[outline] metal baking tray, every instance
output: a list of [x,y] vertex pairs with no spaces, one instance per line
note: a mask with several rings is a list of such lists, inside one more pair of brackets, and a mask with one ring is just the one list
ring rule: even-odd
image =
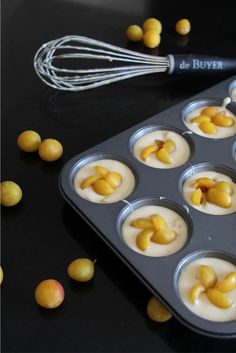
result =
[[[216,216],[202,213],[187,204],[182,194],[182,186],[186,176],[191,175],[191,171],[214,170],[227,174],[236,182],[235,158],[236,144],[235,136],[217,140],[202,137],[194,133],[190,134],[184,122],[185,113],[189,110],[190,103],[194,103],[194,109],[198,106],[198,100],[204,100],[205,103],[221,105],[223,98],[227,97],[236,81],[236,75],[156,115],[101,143],[77,155],[66,163],[60,175],[59,184],[63,197],[94,230],[149,289],[157,297],[163,302],[178,320],[191,329],[201,334],[221,338],[231,338],[236,337],[236,322],[214,322],[201,318],[189,310],[180,299],[177,288],[178,276],[183,266],[199,257],[217,257],[228,261],[236,265],[236,213],[222,216]],[[183,248],[176,253],[165,257],[154,257],[144,256],[134,251],[126,245],[122,238],[121,227],[123,221],[130,211],[130,203],[133,209],[146,205],[159,205],[173,209],[184,218],[188,226],[188,240]],[[88,201],[79,196],[74,189],[73,180],[78,170],[86,164],[99,159],[113,159],[124,162],[134,173],[136,180],[136,186],[131,195],[127,198],[128,204],[122,201],[110,204],[101,204]],[[154,128],[152,127],[164,127],[176,131],[181,131],[190,145],[191,155],[187,163],[173,169],[158,169],[149,167],[140,162],[133,156],[132,147],[135,140],[140,134]],[[236,115],[236,103],[231,103],[226,107]]]

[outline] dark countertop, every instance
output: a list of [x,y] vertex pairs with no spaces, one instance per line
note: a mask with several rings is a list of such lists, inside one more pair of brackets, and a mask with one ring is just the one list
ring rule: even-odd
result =
[[[23,188],[23,200],[14,208],[2,208],[2,265],[5,277],[2,287],[2,352],[187,352],[235,352],[236,340],[224,341],[203,337],[184,327],[175,318],[164,324],[155,324],[146,318],[146,304],[151,294],[71,208],[65,202],[60,194],[58,186],[58,175],[65,162],[78,153],[219,82],[229,76],[187,77],[173,77],[162,74],[136,78],[82,93],[63,94],[47,87],[36,76],[32,64],[34,54],[43,42],[69,34],[79,34],[155,55],[166,55],[170,53],[196,53],[236,57],[236,32],[235,21],[236,3],[225,0],[221,6],[212,1],[181,2],[137,0],[104,1],[86,0],[3,0],[2,5],[2,180],[13,180]],[[61,141],[64,147],[64,154],[62,159],[52,164],[41,161],[38,156],[21,153],[16,144],[18,133],[28,129],[36,130],[43,138],[54,137]],[[141,24],[147,17],[157,17],[162,21],[164,28],[160,49],[146,50],[141,44],[129,45],[125,35],[126,26],[133,23]],[[44,278],[55,278],[63,284],[66,295],[65,302],[58,309],[50,311],[40,309],[34,302],[34,288]],[[69,263],[77,257],[97,258],[95,279],[87,284],[72,283],[67,276],[66,269]],[[192,28],[187,44],[180,41],[173,29],[176,20],[185,16],[191,20]]]

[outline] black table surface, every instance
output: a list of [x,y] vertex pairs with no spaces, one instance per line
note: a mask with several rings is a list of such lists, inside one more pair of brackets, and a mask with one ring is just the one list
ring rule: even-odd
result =
[[[156,74],[125,81],[82,93],[61,93],[48,87],[39,80],[33,69],[33,56],[42,43],[69,34],[76,34],[91,37],[124,47],[155,55],[166,55],[170,53],[194,53],[236,57],[236,28],[235,24],[236,2],[224,0],[221,5],[214,1],[192,1],[104,0],[3,0],[2,5],[2,180],[13,180],[21,186],[23,191],[23,200],[15,207],[2,209],[2,265],[5,277],[1,288],[2,296],[2,352],[213,352],[235,352],[236,340],[225,341],[201,336],[184,327],[174,318],[163,324],[152,323],[146,316],[146,305],[151,294],[77,214],[63,200],[58,187],[58,175],[65,162],[78,153],[217,83],[230,76],[181,77]],[[64,154],[61,160],[51,163],[41,161],[37,154],[27,154],[20,151],[15,143],[19,133],[28,129],[36,130],[43,138],[54,137],[61,141],[64,147]],[[127,42],[125,32],[128,25],[134,23],[141,24],[148,17],[158,17],[164,26],[161,45],[158,49],[145,49],[141,43],[132,45]],[[57,310],[41,310],[34,301],[34,289],[39,282],[47,278],[55,278],[63,284],[65,291],[65,301]],[[69,263],[77,257],[97,258],[95,278],[87,284],[74,283],[68,278],[66,269]],[[189,18],[192,24],[192,30],[188,37],[180,38],[174,31],[175,21],[184,17]]]

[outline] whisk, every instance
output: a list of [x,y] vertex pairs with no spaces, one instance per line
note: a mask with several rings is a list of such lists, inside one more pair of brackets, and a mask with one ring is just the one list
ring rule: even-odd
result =
[[[69,35],[43,44],[37,52],[34,58],[34,68],[39,77],[48,85],[59,90],[72,91],[81,91],[98,87],[104,85],[134,77],[148,74],[164,72],[173,73],[191,73],[198,72],[211,73],[231,71],[236,71],[236,60],[210,56],[189,54],[185,55],[167,55],[167,57],[150,55],[136,52],[93,39],[81,36],[73,35]],[[55,66],[55,62],[64,59],[91,59],[102,60],[108,62],[122,62],[123,66],[114,67],[94,68],[86,69],[62,68]]]

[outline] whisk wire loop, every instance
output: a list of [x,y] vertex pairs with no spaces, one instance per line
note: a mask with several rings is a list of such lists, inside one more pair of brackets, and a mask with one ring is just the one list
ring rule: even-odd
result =
[[[39,77],[48,85],[59,90],[76,91],[81,91],[94,88],[114,82],[138,76],[167,71],[169,64],[167,57],[156,57],[152,55],[144,54],[125,49],[106,43],[85,37],[79,36],[71,35],[48,42],[42,45],[37,52],[34,58],[34,68]],[[64,60],[68,59],[85,59],[100,60],[111,63],[114,62],[133,63],[135,65],[125,65],[117,67],[110,67],[83,69],[63,68],[55,66],[55,61]]]

